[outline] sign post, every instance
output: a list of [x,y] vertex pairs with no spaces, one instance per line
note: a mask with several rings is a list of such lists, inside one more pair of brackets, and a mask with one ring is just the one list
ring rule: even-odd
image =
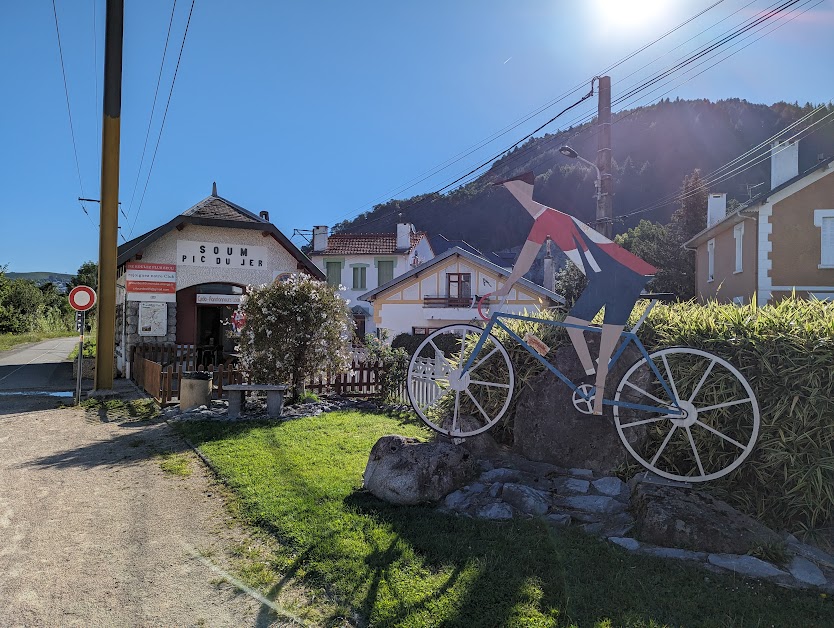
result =
[[94,290],[87,286],[77,286],[70,291],[68,298],[71,307],[76,310],[76,329],[80,334],[79,339],[75,402],[76,406],[80,403],[81,395],[82,371],[83,367],[83,346],[85,326],[86,311],[90,309],[95,305],[96,299],[96,294]]

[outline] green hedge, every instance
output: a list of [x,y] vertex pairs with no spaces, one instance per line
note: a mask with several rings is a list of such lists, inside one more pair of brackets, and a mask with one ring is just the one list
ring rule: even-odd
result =
[[[686,346],[716,353],[737,367],[748,380],[756,395],[760,410],[761,427],[755,450],[737,470],[705,487],[749,513],[778,527],[811,528],[834,518],[834,303],[788,299],[765,307],[685,303],[655,306],[639,334],[648,351],[671,346]],[[519,345],[498,331],[499,338],[509,351],[516,369],[517,387],[513,402],[529,380],[544,368]],[[527,331],[533,332],[554,348],[568,341],[563,329],[516,321],[511,325],[521,337]],[[511,406],[503,427],[505,437],[511,436],[515,407]],[[638,309],[632,316],[632,325],[642,310]]]

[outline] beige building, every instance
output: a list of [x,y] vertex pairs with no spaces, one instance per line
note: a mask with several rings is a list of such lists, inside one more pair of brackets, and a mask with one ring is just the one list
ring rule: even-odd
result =
[[[401,333],[425,335],[448,325],[478,320],[477,303],[481,296],[493,292],[508,279],[511,271],[459,247],[455,246],[371,291],[362,295],[359,299],[371,303],[376,327],[386,331],[390,340]],[[503,310],[508,313],[536,312],[565,304],[564,298],[557,294],[525,279],[520,279],[511,290]]]
[[774,143],[771,152],[771,189],[755,198],[730,214],[726,214],[726,194],[709,194],[706,228],[685,244],[696,251],[697,292],[701,300],[715,299],[721,302],[749,303],[754,294],[759,305],[788,296],[793,292],[804,298],[834,299],[834,176],[833,157],[821,161],[803,173],[798,172],[798,143]]

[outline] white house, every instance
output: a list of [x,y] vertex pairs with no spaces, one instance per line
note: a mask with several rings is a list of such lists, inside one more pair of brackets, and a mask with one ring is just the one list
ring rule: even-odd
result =
[[411,224],[399,223],[395,233],[342,233],[328,234],[328,226],[316,226],[313,230],[313,249],[311,256],[314,264],[324,272],[330,285],[346,287],[339,293],[350,302],[357,328],[357,334],[361,339],[367,333],[373,333],[376,329],[370,308],[359,301],[361,295],[402,275],[417,265],[435,257],[425,232],[416,232]]
[[[426,334],[436,329],[455,323],[466,323],[478,317],[476,306],[479,297],[494,291],[509,277],[511,271],[459,247],[452,247],[443,253],[380,286],[361,295],[360,299],[372,304],[374,324],[377,328],[387,330],[390,339],[401,333]],[[523,278],[512,288],[503,311],[512,313],[533,312],[565,303],[563,297]]]

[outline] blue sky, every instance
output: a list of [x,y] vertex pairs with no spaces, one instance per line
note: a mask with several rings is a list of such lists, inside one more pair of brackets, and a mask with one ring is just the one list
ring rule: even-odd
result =
[[[255,212],[266,209],[285,234],[317,224],[332,224],[390,198],[393,191],[569,90],[715,2],[711,0],[548,0],[422,0],[418,2],[289,2],[197,0],[161,142],[141,211],[137,211],[191,1],[178,0],[151,137],[135,200],[131,203],[173,0],[126,0],[120,197],[129,220],[120,219],[127,238],[156,227],[208,195],[215,180],[219,194]],[[51,1],[3,2],[0,11],[0,80],[5,87],[0,109],[3,234],[0,261],[13,271],[74,272],[83,261],[97,258],[97,205],[88,203],[92,221],[85,216],[76,198],[81,195],[74,162]],[[768,104],[781,100],[817,103],[834,99],[830,44],[834,15],[832,0],[803,0],[789,22],[698,77],[682,77],[663,90],[634,101],[634,105],[656,102],[660,96],[715,99],[735,97]],[[98,199],[104,0],[56,0],[84,195]],[[614,92],[667,65],[773,2],[725,0],[693,22],[611,72]],[[520,138],[580,96],[579,91],[499,139],[416,186],[394,195],[399,198],[435,190]],[[595,109],[594,100],[546,129],[552,132]]]

